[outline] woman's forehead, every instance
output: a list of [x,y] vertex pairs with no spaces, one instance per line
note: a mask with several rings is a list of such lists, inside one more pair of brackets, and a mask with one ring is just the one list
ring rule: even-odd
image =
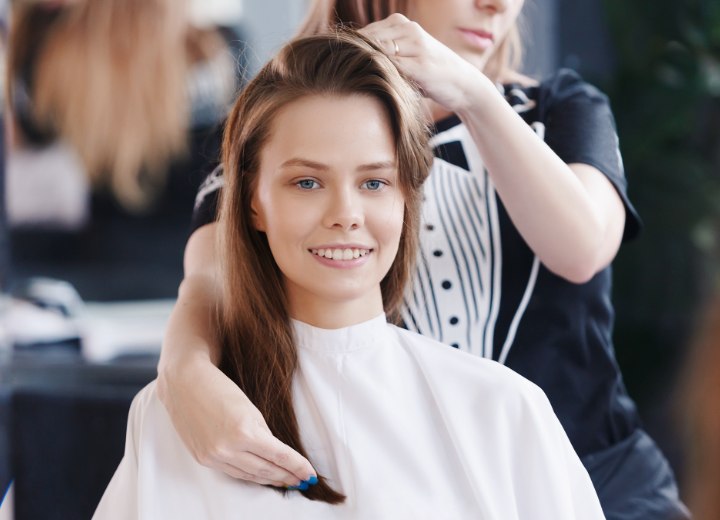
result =
[[272,162],[275,166],[298,159],[328,165],[351,162],[360,165],[395,162],[395,140],[390,120],[382,103],[373,97],[350,95],[346,96],[307,96],[289,103],[276,114],[270,126],[269,138],[263,147],[262,160]]

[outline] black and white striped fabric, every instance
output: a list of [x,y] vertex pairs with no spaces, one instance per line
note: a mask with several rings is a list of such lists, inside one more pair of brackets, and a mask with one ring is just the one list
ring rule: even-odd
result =
[[492,355],[502,291],[503,248],[498,211],[499,202],[489,176],[465,126],[457,123],[446,130],[438,132],[431,141],[438,155],[426,185],[421,230],[421,247],[416,274],[406,297],[403,317],[407,327],[430,336],[455,347],[486,358],[494,357],[503,362],[512,343],[517,326],[533,290],[538,268],[537,258],[533,262],[525,297],[519,302],[514,322],[503,343],[505,347],[499,357]]

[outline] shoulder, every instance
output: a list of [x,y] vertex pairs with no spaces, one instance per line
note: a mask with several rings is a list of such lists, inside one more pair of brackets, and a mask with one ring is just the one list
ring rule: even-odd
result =
[[128,415],[126,441],[126,457],[129,455],[136,464],[143,449],[143,437],[144,431],[148,422],[152,422],[152,418],[155,415],[154,409],[158,406],[162,406],[157,396],[156,385],[156,381],[153,380],[135,395],[132,401]]
[[607,103],[607,96],[596,87],[583,79],[579,73],[571,69],[563,68],[552,75],[544,79],[539,85],[539,97],[543,98],[549,105],[557,104],[569,101],[574,101],[585,100],[593,102]]
[[161,455],[168,460],[184,461],[193,460],[192,456],[182,442],[172,423],[170,416],[158,396],[156,380],[153,380],[136,395],[131,404],[128,420],[128,429],[126,441],[140,463],[142,459],[149,460],[159,460]]
[[155,430],[157,426],[166,423],[171,424],[168,414],[159,398],[157,390],[157,381],[153,380],[137,393],[133,399],[130,408],[128,416],[128,433],[132,432],[132,435],[140,446],[142,438],[146,437],[148,430]]
[[572,109],[573,116],[582,120],[585,113],[609,113],[609,104],[607,96],[594,86],[586,81],[573,69],[562,68],[551,75],[539,81],[517,73],[508,74],[498,86],[506,100],[517,112],[534,121],[543,121],[568,108]]
[[153,380],[136,394],[132,401],[129,414],[129,421],[140,421],[160,403],[156,387],[156,380]]
[[543,407],[549,404],[544,392],[535,384],[507,367],[493,360],[484,358],[459,350],[417,333],[395,327],[400,341],[425,370],[427,376],[438,379],[448,389],[456,388],[466,396],[474,394],[485,400],[490,400],[504,407],[513,402],[517,405],[524,403],[539,403]]

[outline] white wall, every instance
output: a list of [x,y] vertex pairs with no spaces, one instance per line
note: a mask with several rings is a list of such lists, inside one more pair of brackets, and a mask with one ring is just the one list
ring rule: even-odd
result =
[[243,9],[244,23],[250,45],[249,54],[251,71],[255,71],[271,57],[273,53],[279,49],[282,44],[294,35],[307,10],[308,0],[245,0]]
[[524,47],[524,72],[538,79],[545,77],[557,69],[559,60],[559,33],[558,29],[559,9],[559,0],[525,0],[520,27],[523,35]]

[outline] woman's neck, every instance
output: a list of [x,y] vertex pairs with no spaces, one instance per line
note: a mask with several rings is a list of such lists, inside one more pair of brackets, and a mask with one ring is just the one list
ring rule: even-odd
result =
[[377,294],[353,300],[335,301],[317,297],[299,296],[293,298],[292,292],[288,293],[289,315],[294,319],[319,328],[328,329],[337,329],[352,326],[372,319],[380,315],[384,312],[381,293],[378,287]]

